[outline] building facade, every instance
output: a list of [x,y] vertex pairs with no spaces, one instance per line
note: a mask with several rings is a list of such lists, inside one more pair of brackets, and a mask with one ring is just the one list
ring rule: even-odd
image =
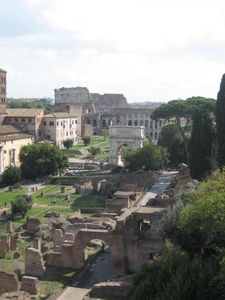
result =
[[7,125],[13,125],[19,128],[25,133],[31,134],[35,136],[35,144],[40,138],[44,137],[43,136],[42,122],[44,114],[44,110],[42,109],[33,109],[29,108],[25,109],[21,108],[16,108],[14,109],[6,109],[6,115],[4,120],[4,124]]
[[53,112],[49,114],[48,114],[43,117],[43,138],[47,141],[53,141],[55,145],[60,146],[58,147],[63,148],[63,142],[67,139],[72,139],[76,145],[78,141],[78,124],[77,119],[73,114],[66,112]]
[[7,93],[6,89],[7,85],[7,76],[6,78],[7,72],[2,69],[0,69],[0,125],[2,124],[6,113],[6,97]]
[[0,175],[1,175],[7,166],[14,165],[19,166],[19,153],[22,146],[30,144],[33,144],[35,139],[34,135],[24,133],[23,131],[18,128],[17,128],[12,125],[1,125],[0,130]]

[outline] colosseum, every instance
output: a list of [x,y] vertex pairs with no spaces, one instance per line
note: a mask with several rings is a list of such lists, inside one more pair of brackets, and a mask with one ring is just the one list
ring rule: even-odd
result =
[[150,119],[151,114],[156,107],[146,108],[131,108],[123,94],[106,94],[90,93],[86,87],[75,87],[65,88],[54,89],[55,109],[72,109],[72,107],[81,107],[82,115],[82,121],[83,125],[91,125],[93,128],[93,134],[98,134],[104,128],[108,129],[110,125],[135,126],[144,126],[144,131],[146,136],[150,136],[154,142],[156,142],[162,127],[166,121],[165,119],[160,119],[156,121]]

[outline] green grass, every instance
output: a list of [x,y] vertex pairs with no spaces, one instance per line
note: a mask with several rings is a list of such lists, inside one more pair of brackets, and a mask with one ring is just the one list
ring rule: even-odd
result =
[[[101,153],[95,157],[98,160],[106,160],[109,156],[109,138],[106,138],[104,141],[104,137],[97,136],[99,137],[93,137],[89,145],[85,146],[83,142],[78,143],[80,144],[75,145],[70,149],[73,150],[88,150],[89,147],[94,146],[99,146],[101,149]],[[93,155],[89,154],[85,157],[88,158],[92,158],[92,156]],[[75,157],[79,158],[81,156],[77,155]]]
[[27,193],[28,189],[29,188],[24,188],[22,189],[18,189],[11,191],[4,191],[2,188],[0,191],[0,206],[4,206],[4,202],[5,203],[8,205],[10,205],[13,200],[14,200],[16,195],[23,195]]

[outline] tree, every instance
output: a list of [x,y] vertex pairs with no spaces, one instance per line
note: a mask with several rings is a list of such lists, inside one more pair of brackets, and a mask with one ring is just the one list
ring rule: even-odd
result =
[[[215,99],[199,97],[194,97],[184,100],[174,100],[170,101],[166,104],[164,104],[159,107],[151,114],[151,119],[156,120],[162,118],[169,120],[173,120],[177,126],[183,139],[186,155],[188,166],[189,164],[188,139],[186,135],[187,130],[189,125],[192,120],[192,116],[195,112],[196,108],[202,109],[204,111],[210,113],[210,112],[214,113],[215,111],[216,102]],[[186,123],[183,125],[183,121]]]
[[89,148],[88,151],[88,152],[92,154],[93,157],[96,156],[96,155],[101,153],[101,148],[96,146],[93,146]]
[[91,141],[91,140],[90,136],[85,135],[85,136],[82,137],[83,142],[85,146],[89,145]]
[[12,185],[16,183],[21,180],[21,169],[18,167],[14,165],[15,166],[10,165],[4,170],[3,175],[2,183],[6,185]]
[[170,164],[177,165],[182,162],[187,163],[186,159],[185,150],[182,137],[178,128],[176,124],[174,123],[164,124],[160,133],[158,141],[158,145],[166,148],[169,154],[168,158],[170,162]]
[[131,170],[145,169],[146,170],[152,170],[160,168],[165,164],[168,162],[168,154],[165,148],[159,146],[154,144],[151,142],[145,142],[142,148],[139,148],[136,150],[127,151],[124,155],[123,157],[123,161],[127,167]]
[[21,170],[24,177],[33,179],[40,176],[54,174],[64,169],[69,166],[68,157],[59,147],[55,146],[51,146],[48,144],[41,146],[34,144],[33,145],[23,146],[20,151],[19,155],[19,159],[21,164]]
[[12,214],[22,214],[22,217],[24,217],[27,211],[31,209],[33,204],[32,200],[32,196],[26,194],[24,195],[17,195],[13,201],[11,206]]
[[109,130],[107,129],[102,129],[99,135],[104,137],[104,140],[106,140],[106,136],[107,138],[109,134]]
[[63,141],[63,143],[64,147],[68,150],[70,147],[71,149],[74,143],[73,139],[67,139]]
[[215,140],[215,130],[211,119],[208,113],[197,108],[195,112],[192,117],[193,121],[193,128],[189,145],[190,161],[190,173],[192,178],[196,179],[200,181],[204,180],[212,173],[213,169],[213,143]]
[[220,86],[220,89],[217,96],[215,118],[216,116],[217,139],[218,147],[218,164],[222,171],[223,166],[225,166],[225,74],[223,74]]

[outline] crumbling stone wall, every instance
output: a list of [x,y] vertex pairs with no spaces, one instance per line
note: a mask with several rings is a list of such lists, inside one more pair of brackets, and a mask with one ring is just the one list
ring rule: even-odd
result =
[[29,276],[31,276],[44,277],[45,271],[46,267],[45,269],[43,258],[41,252],[38,250],[33,248],[29,248],[26,250],[25,263],[25,274]]
[[15,273],[7,273],[3,271],[0,271],[0,295],[5,294],[3,293],[9,292],[18,291],[19,287],[19,284],[17,276]]
[[117,282],[105,282],[103,283],[95,284],[92,288],[90,293],[92,298],[100,298],[107,299],[110,297],[116,297],[125,299],[129,299],[131,292],[132,285],[131,283]]
[[23,291],[27,292],[31,295],[37,295],[38,293],[38,279],[37,277],[23,276],[22,279],[21,291]]
[[41,225],[41,221],[39,219],[30,217],[29,219],[28,217],[26,224],[28,234],[29,233],[34,233],[37,228],[37,227]]

